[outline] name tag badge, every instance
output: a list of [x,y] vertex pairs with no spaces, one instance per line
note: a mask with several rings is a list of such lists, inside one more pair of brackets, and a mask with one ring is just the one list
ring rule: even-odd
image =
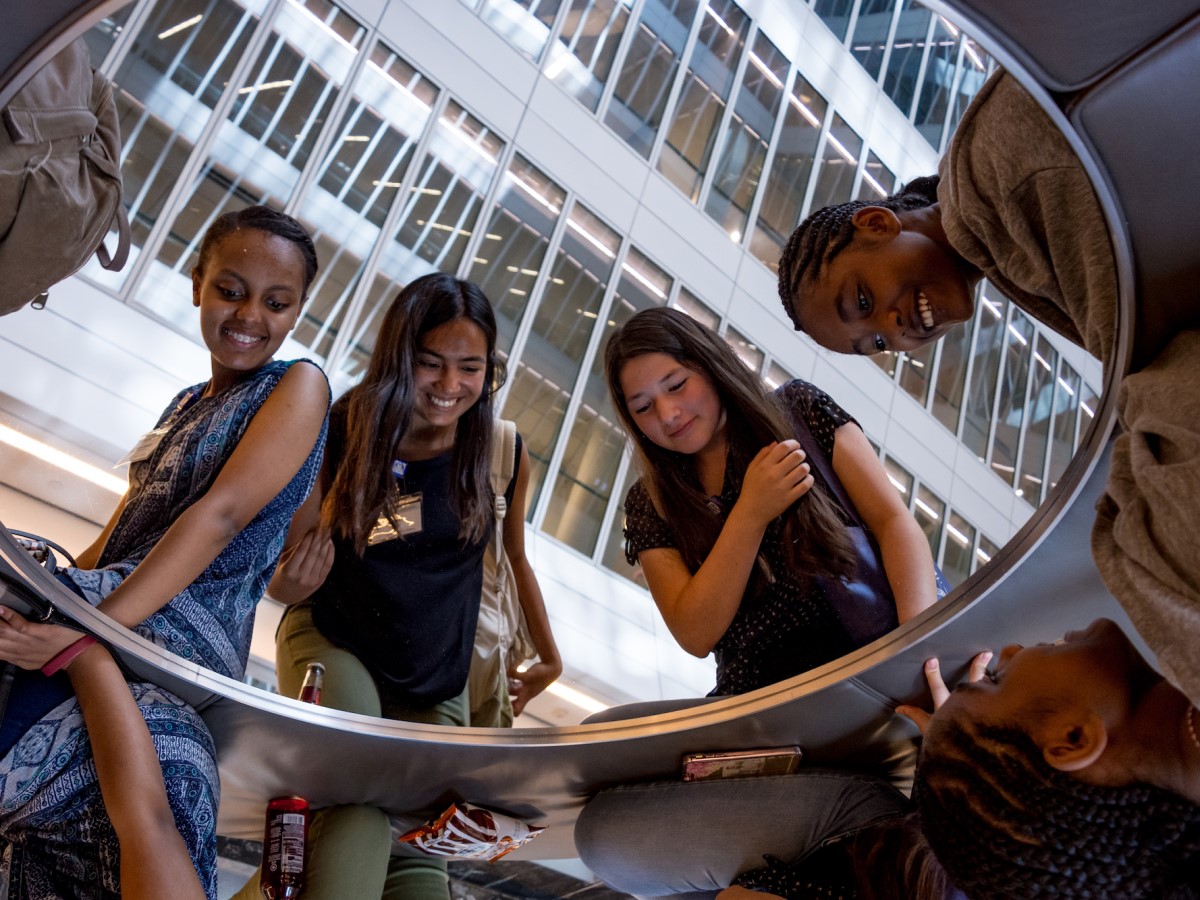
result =
[[401,496],[396,503],[395,527],[387,517],[381,516],[368,538],[368,545],[374,545],[393,540],[399,537],[422,532],[421,492]]
[[113,466],[119,468],[149,459],[170,429],[165,426],[146,432],[132,449]]

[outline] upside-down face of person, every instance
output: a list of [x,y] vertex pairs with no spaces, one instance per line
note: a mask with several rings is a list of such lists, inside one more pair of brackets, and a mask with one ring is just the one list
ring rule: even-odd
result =
[[726,419],[720,397],[708,376],[681,363],[667,353],[649,353],[629,359],[620,370],[619,383],[628,411],[639,430],[652,442],[661,448],[688,455],[701,455],[718,452],[724,455]]
[[419,349],[415,359],[412,431],[420,440],[449,446],[453,441],[459,419],[481,399],[485,386],[488,350],[486,335],[476,323],[466,318],[456,318],[432,329],[421,336]]
[[943,236],[917,226],[927,216],[900,215],[881,207],[864,207],[853,213],[854,236],[850,244],[822,268],[815,284],[807,277],[793,299],[797,323],[819,344],[835,352],[868,355],[886,351],[912,351],[942,337],[954,326],[970,319],[974,312],[973,288],[978,276],[944,241]]
[[938,724],[960,716],[995,724],[1025,724],[1036,743],[1042,747],[1050,764],[1067,771],[1079,771],[1094,762],[1103,751],[1112,729],[1128,722],[1140,699],[1161,680],[1114,621],[1099,618],[1084,630],[1067,632],[1059,642],[1024,647],[1012,644],[1001,651],[994,672],[975,682],[960,684],[932,717],[929,734],[933,734]]
[[200,311],[201,335],[212,356],[213,376],[208,393],[218,393],[269,362],[297,321],[304,297],[305,261],[300,249],[291,241],[267,231],[254,228],[242,228],[227,235],[212,251],[202,273],[193,271],[193,303]]

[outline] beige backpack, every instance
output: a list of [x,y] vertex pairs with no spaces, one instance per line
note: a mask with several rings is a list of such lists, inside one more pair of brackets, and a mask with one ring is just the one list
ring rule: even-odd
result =
[[[128,258],[130,239],[129,224],[121,197],[119,122],[111,83],[92,68],[86,44],[80,38],[47,63],[13,98],[0,114],[0,313],[8,314],[33,301],[36,307],[44,304],[49,287],[80,270],[95,252],[105,269],[120,270]],[[103,243],[111,227],[118,229],[118,247],[111,257]]]
[[537,656],[519,601],[513,570],[504,550],[503,539],[504,520],[508,512],[505,494],[514,475],[516,463],[516,427],[514,422],[496,419],[493,424],[491,482],[494,498],[495,519],[494,532],[484,556],[483,585],[474,649],[468,681],[472,726],[510,727],[513,719],[507,681],[507,670],[511,661],[521,662]]

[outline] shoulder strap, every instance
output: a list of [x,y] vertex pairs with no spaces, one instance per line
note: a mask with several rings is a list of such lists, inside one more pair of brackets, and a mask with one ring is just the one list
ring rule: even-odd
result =
[[786,406],[786,412],[796,438],[805,452],[807,460],[814,471],[818,473],[821,480],[852,523],[865,527],[861,517],[833,468],[832,462],[824,453],[802,413],[786,394],[781,393],[780,398]]
[[492,447],[492,455],[490,471],[490,478],[496,506],[496,517],[498,522],[503,519],[506,511],[506,493],[515,470],[516,432],[516,424],[510,420],[496,419],[493,422]]

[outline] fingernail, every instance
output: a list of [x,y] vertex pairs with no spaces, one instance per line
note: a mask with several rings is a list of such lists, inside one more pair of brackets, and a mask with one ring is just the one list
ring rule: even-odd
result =
[[929,658],[925,663],[925,668],[928,670],[936,670],[939,664],[937,658]]
[[984,662],[989,662],[993,657],[993,653],[990,651],[982,653],[981,658]]

